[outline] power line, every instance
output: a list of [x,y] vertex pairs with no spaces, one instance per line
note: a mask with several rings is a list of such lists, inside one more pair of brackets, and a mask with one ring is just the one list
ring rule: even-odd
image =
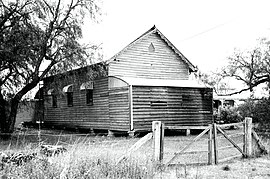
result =
[[205,30],[196,34],[181,40],[179,41],[181,42],[192,39],[196,37],[209,32],[216,29],[228,24],[232,22],[232,20],[226,22],[225,23],[219,24],[211,28]]

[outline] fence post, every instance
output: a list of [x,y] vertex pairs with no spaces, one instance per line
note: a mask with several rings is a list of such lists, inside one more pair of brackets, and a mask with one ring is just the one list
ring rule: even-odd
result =
[[243,153],[244,153],[243,157],[246,157],[247,152],[246,149],[246,142],[247,144],[246,139],[246,121],[244,118],[243,127],[243,133],[244,131],[243,140]]
[[164,154],[164,140],[165,128],[165,124],[163,123],[161,123],[161,145],[160,143],[161,147],[160,152],[161,156],[160,157],[160,161],[162,162]]
[[215,164],[218,164],[218,152],[217,137],[217,130],[216,123],[213,123],[213,142],[214,152],[214,156]]
[[211,165],[213,164],[213,134],[212,136],[213,130],[212,131],[213,127],[213,126],[214,125],[210,124],[210,128],[208,132],[209,136],[208,143],[208,164]]
[[164,134],[164,124],[161,123],[161,121],[153,121],[152,124],[153,138],[154,144],[154,155],[153,157],[155,162],[160,163],[162,161],[163,157],[163,146],[164,140],[163,142]]
[[244,142],[244,146],[246,157],[251,157],[252,153],[252,118],[248,117],[246,117],[244,121],[245,124],[243,125],[245,125],[244,130],[245,130],[244,133],[245,137],[243,138],[245,139]]

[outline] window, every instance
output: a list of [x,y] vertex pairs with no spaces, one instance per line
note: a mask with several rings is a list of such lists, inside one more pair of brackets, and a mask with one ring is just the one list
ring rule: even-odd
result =
[[57,97],[54,93],[52,96],[52,107],[57,108]]
[[72,105],[73,107],[73,92],[68,92],[66,93],[67,95],[67,105],[71,107]]
[[182,101],[192,101],[192,99],[190,95],[182,95]]
[[86,104],[89,105],[93,105],[93,90],[91,89],[86,89]]
[[150,43],[149,47],[148,48],[149,52],[155,52],[155,48],[153,44],[154,43]]
[[86,105],[93,105],[93,83],[94,85],[93,81],[89,81],[82,83],[82,85],[80,86],[80,90],[83,91],[85,91],[86,97]]
[[63,88],[63,92],[66,93],[67,99],[67,104],[69,107],[73,106],[73,84],[70,84],[68,85]]

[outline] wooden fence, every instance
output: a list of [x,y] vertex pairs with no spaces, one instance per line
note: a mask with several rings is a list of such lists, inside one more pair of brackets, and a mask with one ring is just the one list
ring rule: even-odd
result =
[[[220,162],[226,161],[236,157],[248,157],[252,156],[253,148],[252,141],[255,141],[262,153],[267,153],[267,152],[262,142],[256,133],[252,128],[252,118],[246,118],[243,122],[228,124],[224,124],[222,125],[214,123],[207,126],[167,126],[159,121],[153,121],[152,126],[152,132],[143,137],[130,148],[125,155],[119,158],[118,163],[122,161],[127,158],[130,154],[142,146],[147,142],[151,140],[153,141],[153,159],[156,164],[164,164],[167,166],[172,165],[174,160],[181,155],[191,154],[198,153],[207,153],[207,164],[217,164]],[[192,139],[189,143],[184,146],[178,151],[174,152],[173,156],[167,161],[163,161],[165,151],[164,150],[164,129],[204,129],[201,133]],[[198,149],[191,151],[187,151],[194,143],[201,139],[203,136],[208,134],[207,139],[204,138],[208,145],[207,150]],[[236,148],[238,152],[236,155],[231,155],[225,158],[222,158],[218,155],[224,151],[228,150],[231,148]],[[224,129],[227,128],[234,127],[232,126],[241,128],[242,131],[237,133],[227,134]],[[219,146],[219,142],[221,138],[225,139],[229,143],[233,145],[227,146]],[[236,136],[241,136],[242,142],[238,143],[232,138]]]

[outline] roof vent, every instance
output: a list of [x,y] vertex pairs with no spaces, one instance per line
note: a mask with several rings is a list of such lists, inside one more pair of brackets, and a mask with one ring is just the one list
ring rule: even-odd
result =
[[148,48],[149,52],[155,52],[155,48],[153,44],[154,43],[150,43],[149,47]]

